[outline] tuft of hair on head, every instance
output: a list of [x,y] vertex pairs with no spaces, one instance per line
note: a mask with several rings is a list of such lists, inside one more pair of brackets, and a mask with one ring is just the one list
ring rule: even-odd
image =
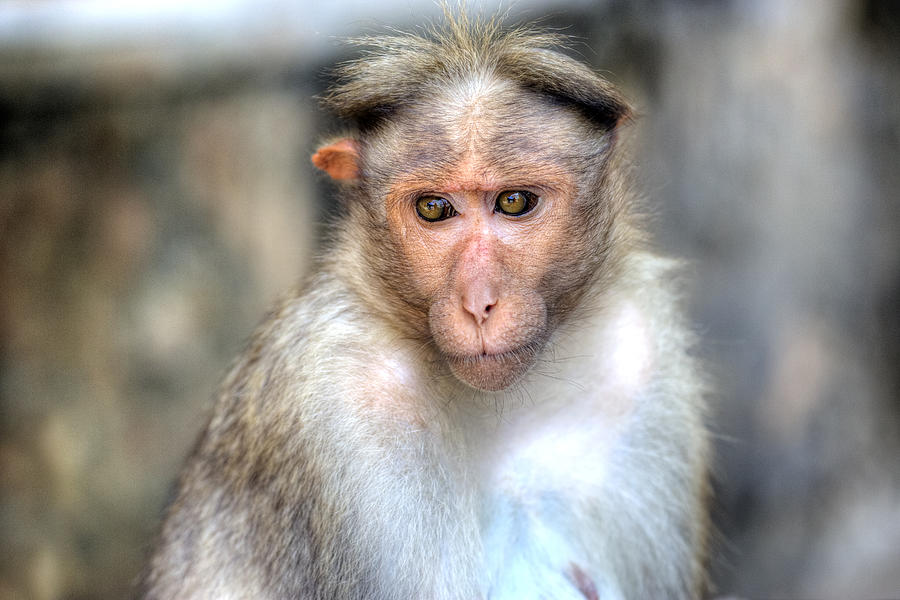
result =
[[500,17],[470,18],[462,7],[449,8],[445,3],[443,19],[416,32],[397,32],[382,36],[365,36],[348,40],[352,44],[364,48],[362,57],[339,65],[335,73],[339,82],[323,97],[323,106],[362,130],[374,127],[397,110],[421,96],[422,90],[444,83],[458,83],[471,77],[486,76],[509,80],[575,108],[604,130],[610,130],[633,116],[627,101],[605,80],[588,67],[564,54],[568,37],[527,25],[505,28]]

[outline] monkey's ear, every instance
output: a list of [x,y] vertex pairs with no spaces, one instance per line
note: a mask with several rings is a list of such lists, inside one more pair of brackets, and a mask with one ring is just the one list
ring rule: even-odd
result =
[[357,141],[350,138],[342,138],[319,148],[311,157],[313,165],[327,173],[335,180],[348,181],[359,179],[359,145]]

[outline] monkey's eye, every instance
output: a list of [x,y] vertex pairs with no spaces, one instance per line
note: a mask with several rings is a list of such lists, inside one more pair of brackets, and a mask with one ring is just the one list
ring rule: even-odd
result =
[[507,215],[514,216],[521,216],[531,211],[537,204],[538,196],[532,192],[521,190],[503,191],[498,197],[496,201],[496,209]]
[[419,216],[423,219],[430,222],[440,221],[449,218],[458,214],[450,202],[446,198],[435,196],[423,196],[416,201],[416,210]]

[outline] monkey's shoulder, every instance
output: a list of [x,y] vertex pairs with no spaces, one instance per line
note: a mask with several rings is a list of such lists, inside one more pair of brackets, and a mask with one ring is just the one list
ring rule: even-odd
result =
[[393,378],[404,373],[401,362],[394,360],[397,346],[403,345],[359,300],[341,279],[327,272],[315,274],[304,286],[296,289],[278,301],[254,333],[244,351],[234,363],[220,386],[218,411],[235,410],[244,405],[265,406],[267,411],[280,407],[309,411],[317,408],[326,400],[334,402],[358,393],[358,389],[378,382],[378,372],[391,368]]

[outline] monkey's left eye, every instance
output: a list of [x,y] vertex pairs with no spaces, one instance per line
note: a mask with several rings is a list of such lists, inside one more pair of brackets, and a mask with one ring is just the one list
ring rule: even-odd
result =
[[496,208],[503,213],[512,216],[518,216],[523,215],[531,211],[537,204],[538,196],[531,192],[523,190],[515,190],[511,191],[505,191],[500,194],[496,201]]
[[423,196],[416,201],[416,210],[419,216],[423,219],[430,222],[440,221],[449,218],[458,214],[453,206],[446,198],[435,196]]

